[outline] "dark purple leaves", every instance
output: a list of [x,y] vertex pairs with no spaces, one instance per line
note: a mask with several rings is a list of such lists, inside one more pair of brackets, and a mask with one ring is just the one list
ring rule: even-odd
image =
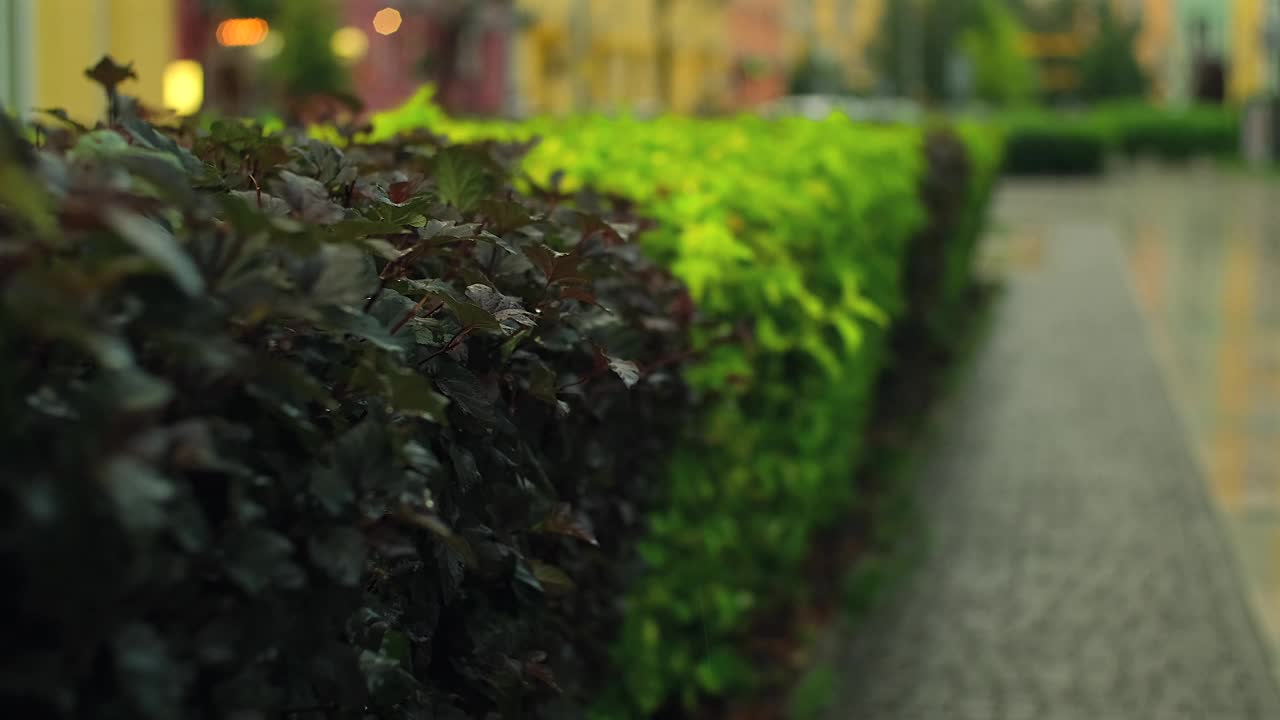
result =
[[327,225],[339,222],[345,216],[342,207],[330,200],[325,186],[315,179],[297,175],[287,170],[281,170],[279,179],[270,183],[274,193],[283,199],[303,222],[321,225]]
[[[235,119],[166,129],[150,126],[120,97],[110,128],[93,132],[64,122],[35,149],[8,120],[0,119],[0,216],[0,386],[0,450],[19,501],[6,517],[4,552],[20,578],[13,620],[63,642],[10,648],[16,664],[31,669],[32,706],[63,708],[67,717],[99,714],[168,719],[200,716],[483,717],[512,710],[535,720],[553,693],[580,699],[599,686],[630,562],[625,554],[662,482],[659,472],[688,399],[677,383],[638,383],[639,368],[664,364],[674,379],[686,350],[684,318],[665,314],[681,287],[621,241],[635,218],[607,198],[516,193],[512,146],[456,146],[424,133],[386,144],[331,147],[291,130],[273,134]],[[131,72],[109,61],[91,73],[113,91]],[[604,356],[597,347],[615,348],[629,360]]]

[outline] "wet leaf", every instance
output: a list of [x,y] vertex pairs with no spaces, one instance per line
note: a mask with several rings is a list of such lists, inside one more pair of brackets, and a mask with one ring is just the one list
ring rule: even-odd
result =
[[255,528],[242,531],[236,534],[228,549],[226,568],[229,577],[250,595],[262,593],[270,587],[299,588],[305,580],[301,571],[293,562],[293,545],[286,537],[268,530]]
[[476,376],[459,363],[445,358],[439,358],[433,369],[433,377],[440,392],[451,400],[457,408],[479,421],[486,426],[491,426],[496,420],[496,413],[493,402],[489,398]]
[[528,559],[528,563],[533,575],[537,580],[541,588],[550,596],[558,596],[565,595],[573,591],[576,587],[574,583],[562,569],[535,559]]
[[111,207],[104,210],[104,220],[123,239],[166,271],[182,291],[192,296],[200,293],[204,287],[204,281],[199,269],[170,231],[154,221],[123,209]]
[[311,536],[306,540],[311,563],[320,569],[334,581],[342,585],[354,587],[359,583],[364,572],[366,556],[364,538],[359,532],[351,528],[334,528]]
[[535,529],[542,532],[563,535],[576,538],[598,547],[599,543],[596,538],[589,519],[583,514],[574,512],[571,506],[566,503],[558,503],[551,512]]
[[345,217],[343,208],[329,199],[328,192],[324,185],[312,178],[297,175],[287,170],[282,170],[279,179],[271,183],[273,193],[283,199],[303,222],[324,225],[330,225],[340,221]]
[[640,378],[641,374],[639,368],[633,362],[606,355],[609,367],[624,383],[629,388],[635,385]]
[[128,456],[121,456],[107,462],[103,471],[102,483],[114,502],[121,522],[132,530],[146,532],[158,530],[167,525],[166,505],[177,495],[173,481],[160,473],[148,463]]

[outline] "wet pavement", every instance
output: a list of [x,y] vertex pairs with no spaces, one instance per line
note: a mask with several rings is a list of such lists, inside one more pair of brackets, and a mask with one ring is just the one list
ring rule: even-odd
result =
[[1009,183],[1001,190],[987,263],[1005,275],[1007,291],[994,313],[991,333],[941,420],[922,472],[921,490],[931,553],[903,589],[858,626],[839,661],[843,680],[832,719],[904,720],[942,718],[961,720],[1180,718],[1223,720],[1280,718],[1280,700],[1270,648],[1280,642],[1280,405],[1280,239],[1267,235],[1280,219],[1280,184],[1201,167],[1177,172],[1129,169],[1104,181]]
[[[1217,506],[1225,520],[1249,584],[1250,598],[1276,656],[1280,658],[1280,182],[1242,175],[1205,171],[1187,174],[1136,173],[1115,180],[1110,213],[1118,220],[1128,241],[1129,268],[1135,295],[1147,324],[1149,335]],[[1118,201],[1132,197],[1132,205]]]

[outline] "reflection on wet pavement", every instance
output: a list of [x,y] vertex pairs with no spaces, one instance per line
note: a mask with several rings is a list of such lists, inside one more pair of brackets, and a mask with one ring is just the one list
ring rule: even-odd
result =
[[1146,321],[1148,335],[1216,503],[1228,527],[1250,585],[1254,607],[1275,651],[1280,651],[1280,231],[1280,182],[1240,172],[1199,167],[1179,170],[1131,168],[1097,182],[1055,181],[1005,183],[997,209],[997,233],[989,259],[1002,272],[1035,272],[1034,264],[1020,261],[1048,228],[1081,222],[1106,222],[1125,240],[1133,293]]

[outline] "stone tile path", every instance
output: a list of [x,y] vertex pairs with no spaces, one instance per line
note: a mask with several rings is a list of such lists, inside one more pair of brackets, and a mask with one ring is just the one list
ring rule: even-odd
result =
[[842,682],[831,720],[1268,720],[1280,717],[1280,699],[1268,652],[1249,610],[1245,583],[1166,390],[1126,277],[1124,240],[1084,192],[1066,193],[1052,221],[1012,254],[1019,265],[993,318],[992,331],[941,421],[920,486],[930,539],[928,558],[901,591],[857,627],[839,661]]

